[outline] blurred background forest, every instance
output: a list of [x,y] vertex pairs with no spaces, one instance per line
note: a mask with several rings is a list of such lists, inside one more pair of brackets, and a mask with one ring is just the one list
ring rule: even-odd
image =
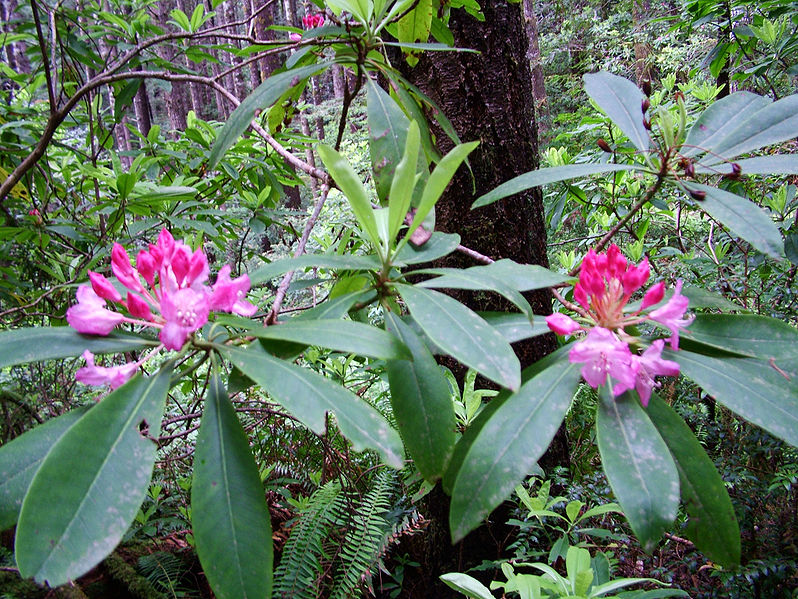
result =
[[[335,143],[365,179],[371,165],[362,77],[339,64],[286,93],[259,117],[255,133],[237,140],[212,171],[207,168],[214,141],[235,108],[269,76],[321,49],[289,40],[313,27],[307,17],[326,14],[321,3],[293,0],[124,1],[120,0],[0,0],[0,321],[2,328],[62,324],[78,283],[106,263],[113,240],[153,239],[164,226],[194,247],[203,246],[215,271],[224,263],[243,273],[295,252],[309,218],[319,218],[307,241],[306,252],[359,252],[344,197],[332,194],[319,215],[313,214],[321,184],[313,148],[317,139]],[[250,438],[271,511],[275,556],[275,597],[446,597],[429,586],[432,564],[446,564],[487,581],[501,578],[500,564],[508,559],[545,562],[562,569],[568,545],[582,545],[595,552],[594,568],[616,577],[653,577],[695,597],[798,597],[798,452],[734,415],[689,381],[669,381],[662,393],[688,423],[719,469],[732,499],[742,535],[742,566],[727,570],[706,559],[676,527],[649,556],[612,507],[582,521],[578,514],[614,500],[600,467],[592,424],[598,395],[583,385],[562,431],[566,447],[497,511],[483,555],[436,542],[436,497],[411,464],[400,472],[379,467],[374,455],[353,453],[335,428],[320,436],[301,426],[260,391],[248,389],[233,398]],[[604,69],[651,88],[651,105],[672,106],[680,94],[693,118],[712,101],[741,89],[778,99],[798,92],[798,3],[785,0],[660,1],[525,0],[508,6],[522,14],[524,40],[506,46],[513,62],[529,66],[538,154],[529,158],[544,167],[602,161],[617,144],[606,121],[584,93],[582,75]],[[199,419],[202,381],[187,381],[172,390],[159,439],[159,459],[148,495],[122,545],[96,569],[73,585],[50,591],[19,578],[13,565],[13,530],[3,532],[0,548],[0,597],[210,597],[210,590],[195,555],[189,521],[190,466]],[[663,273],[701,284],[725,297],[725,308],[798,322],[798,202],[795,176],[728,182],[767,210],[784,235],[787,260],[778,262],[754,251],[708,219],[680,214],[666,203],[656,204],[616,241],[633,262],[647,254]],[[617,223],[644,190],[634,176],[622,171],[602,178],[547,186],[543,189],[545,256],[552,270],[572,271],[592,242]],[[80,360],[62,360],[0,369],[0,445],[77,405],[92,402],[94,393],[73,379]],[[391,419],[385,369],[379,362],[311,347],[302,354],[305,364],[350,388]],[[353,277],[340,280],[316,269],[293,278],[283,309],[289,313],[344,294]],[[495,392],[471,371],[449,376],[459,431],[465,430]],[[501,25],[474,0],[429,3],[434,14],[455,13],[468,35],[502,38]],[[269,282],[251,291],[253,304],[271,307],[278,287]],[[397,51],[392,60],[413,81],[411,63]],[[666,597],[649,585],[624,597]],[[454,42],[448,29],[434,27],[431,34],[440,43]],[[795,153],[795,141],[782,144],[781,153]]]

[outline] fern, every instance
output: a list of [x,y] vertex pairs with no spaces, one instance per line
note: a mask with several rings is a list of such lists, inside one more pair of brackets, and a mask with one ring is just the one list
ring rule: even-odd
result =
[[327,483],[314,492],[310,499],[308,507],[301,513],[284,547],[282,557],[274,575],[275,584],[273,591],[274,596],[295,599],[314,599],[319,596],[317,592],[322,573],[322,542],[328,535],[332,526],[340,520],[344,503],[339,482],[332,481]]
[[149,582],[155,589],[169,597],[186,597],[186,589],[182,587],[181,580],[187,572],[186,564],[178,557],[170,553],[162,551],[140,557],[137,564],[137,569]]
[[370,579],[369,572],[377,562],[383,549],[386,538],[391,532],[391,527],[384,517],[385,513],[389,510],[395,475],[393,471],[384,470],[377,475],[374,486],[353,513],[347,516],[349,526],[341,546],[341,550],[338,556],[339,562],[330,599],[347,599],[355,595],[355,591],[364,579]]

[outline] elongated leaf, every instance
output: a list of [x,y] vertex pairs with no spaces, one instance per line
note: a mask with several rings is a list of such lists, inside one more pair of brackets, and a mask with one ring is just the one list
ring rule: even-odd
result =
[[[440,278],[429,281],[425,281],[423,285],[436,288],[446,288],[450,282],[452,288],[459,288],[455,283],[462,280],[462,273],[466,273],[471,278],[486,276],[493,280],[500,280],[507,286],[518,291],[527,291],[549,287],[568,281],[572,278],[537,265],[520,264],[508,259],[503,259],[484,266],[476,266],[465,269],[451,269],[443,268],[418,271],[427,274],[440,274]],[[449,282],[450,275],[454,278]]]
[[318,73],[330,66],[332,62],[320,63],[292,69],[271,76],[255,89],[236,109],[231,115],[215,142],[208,160],[210,170],[215,168],[221,158],[226,152],[246,130],[254,118],[257,110],[268,108],[273,104],[287,91],[309,77]]
[[413,360],[391,360],[386,364],[391,392],[391,401],[398,426],[406,447],[424,478],[429,481],[435,481],[443,475],[455,442],[455,413],[448,383],[441,369],[430,352],[410,327],[391,312],[385,312],[386,328],[401,339],[410,350]]
[[430,175],[425,187],[415,215],[404,239],[409,239],[413,231],[423,222],[445,190],[459,167],[471,152],[477,147],[479,142],[471,142],[457,145],[440,160]]
[[[376,191],[381,202],[387,199],[396,170],[405,152],[406,140],[410,123],[406,115],[391,97],[372,79],[368,78],[367,83],[367,109],[369,133],[369,146]],[[417,149],[410,166],[415,169],[417,154]]]
[[736,92],[710,105],[699,117],[690,130],[680,151],[682,155],[689,157],[713,150],[716,145],[732,131],[749,115],[770,103],[770,99],[748,92]]
[[438,269],[425,269],[417,272],[424,274],[442,275],[419,283],[420,287],[439,289],[456,289],[485,290],[497,292],[511,302],[530,318],[532,317],[532,308],[520,292],[505,283],[503,279],[493,276],[483,267],[474,267],[467,269],[442,268]]
[[798,95],[791,95],[764,106],[755,112],[749,113],[743,121],[731,132],[716,143],[712,149],[712,153],[701,160],[702,164],[713,164],[761,148],[786,141],[798,136]]
[[114,333],[104,337],[84,335],[78,333],[70,327],[31,327],[0,332],[0,368],[13,365],[36,361],[79,356],[87,349],[95,354],[114,353],[141,350],[158,345],[157,341],[133,335]]
[[412,121],[408,129],[404,152],[394,174],[390,187],[389,218],[389,236],[391,240],[395,239],[411,206],[416,180],[416,167],[419,158],[420,140],[420,132],[416,122]]
[[172,369],[169,362],[153,377],[136,376],[104,399],[77,422],[57,441],[45,458],[31,483],[21,509],[16,538],[15,555],[21,575],[55,587],[85,574],[115,548],[132,522],[148,488],[156,456],[156,443],[151,439],[158,436]]
[[737,235],[743,238],[759,251],[776,259],[783,259],[784,249],[781,234],[778,228],[767,213],[751,201],[736,194],[710,186],[696,183],[691,183],[685,186],[692,190],[703,191],[706,195],[698,204],[702,209]]
[[240,370],[263,388],[270,396],[310,429],[320,435],[326,430],[327,412],[333,413],[341,431],[352,443],[356,450],[376,449],[387,464],[399,468],[403,466],[403,446],[398,434],[378,411],[346,389],[316,373],[270,356],[257,344],[251,344],[247,350],[229,347],[219,347],[220,351]]
[[260,267],[248,275],[253,287],[291,271],[312,267],[317,267],[335,270],[353,270],[360,271],[380,269],[380,262],[373,256],[322,254],[308,254],[297,257],[279,260]]
[[741,552],[740,533],[734,510],[723,481],[709,457],[688,426],[667,404],[654,393],[646,411],[668,446],[678,469],[681,486],[681,493],[689,517],[687,536],[711,560],[729,568],[740,563]]
[[697,173],[728,174],[732,173],[733,169],[732,164],[736,164],[740,167],[740,171],[742,175],[761,174],[798,174],[798,154],[786,154],[778,155],[760,156],[736,161],[733,163],[729,162],[708,166],[704,166],[699,163],[694,166]]
[[196,446],[193,480],[191,489],[192,527],[198,556],[215,595],[220,599],[261,599],[270,595],[272,579],[272,546],[270,518],[258,469],[250,449],[248,440],[218,374],[214,374],[211,380]]
[[471,599],[495,599],[495,596],[479,581],[467,574],[461,573],[447,573],[439,577],[447,586],[465,595]]
[[376,297],[375,292],[368,290],[362,290],[349,293],[327,300],[316,307],[301,312],[293,319],[304,320],[339,319],[347,315],[350,309],[358,302],[366,302]]
[[666,350],[668,359],[676,360],[680,364],[681,372],[702,387],[718,401],[747,420],[757,425],[794,446],[798,448],[798,383],[793,372],[788,373],[789,379],[778,369],[779,359],[771,363],[749,358],[718,358],[703,355],[684,350],[673,352]]
[[607,72],[598,72],[583,75],[585,91],[640,151],[646,152],[650,146],[650,139],[647,131],[643,124],[642,104],[645,97],[641,89],[629,80]]
[[294,319],[282,324],[248,329],[248,333],[259,338],[286,341],[329,348],[345,352],[382,359],[412,360],[411,352],[397,337],[383,330],[361,323],[345,320],[298,320]]
[[75,409],[30,430],[0,447],[0,530],[4,530],[16,523],[23,500],[32,479],[41,463],[51,448],[76,421],[86,413],[88,406]]
[[397,266],[401,266],[429,262],[447,255],[456,250],[460,242],[460,236],[456,234],[445,233],[435,231],[428,241],[421,246],[417,248],[410,244],[404,245],[397,253],[392,262]]
[[609,164],[574,164],[540,169],[519,175],[500,185],[490,192],[478,198],[472,205],[472,209],[488,205],[496,201],[533,188],[551,183],[573,179],[595,174],[620,171],[634,170],[640,168],[635,165]]
[[409,308],[413,318],[438,347],[464,364],[476,370],[488,378],[510,389],[517,390],[520,383],[520,364],[512,349],[502,336],[477,315],[461,303],[441,293],[407,285],[396,285],[397,289]]
[[323,162],[338,186],[346,197],[361,227],[371,240],[375,247],[380,247],[380,238],[377,227],[376,219],[367,193],[359,177],[345,157],[331,147],[321,144],[316,148]]
[[605,385],[601,390],[596,423],[598,442],[604,471],[629,523],[646,551],[650,552],[660,539],[664,531],[675,519],[679,503],[679,481],[677,468],[664,441],[635,396],[628,392],[616,398],[610,397]]
[[511,493],[515,486],[527,476],[548,447],[568,409],[580,378],[578,366],[562,360],[544,370],[528,381],[515,393],[509,396],[481,427],[476,437],[471,443],[457,474],[453,489],[450,510],[450,525],[453,541],[457,542],[481,523],[483,519]]
[[783,359],[798,359],[798,330],[781,320],[757,315],[699,314],[691,325],[681,333],[683,337],[708,345],[746,356],[766,360],[772,358],[778,363]]
[[551,331],[545,323],[545,316],[534,315],[531,323],[527,315],[501,312],[479,312],[478,315],[501,334],[508,342],[512,343],[535,336],[551,333]]

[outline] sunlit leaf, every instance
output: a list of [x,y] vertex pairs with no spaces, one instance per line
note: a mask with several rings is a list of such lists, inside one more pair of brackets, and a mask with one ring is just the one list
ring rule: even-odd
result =
[[643,124],[643,117],[642,104],[645,97],[641,89],[627,79],[604,71],[595,73],[583,75],[585,91],[640,151],[646,152],[650,146],[650,138],[648,132]]
[[770,100],[752,93],[743,91],[734,93],[711,104],[699,117],[690,130],[680,151],[683,156],[695,156],[707,151],[711,151],[718,143],[737,127],[740,122],[760,108],[769,104]]
[[798,330],[783,321],[765,316],[753,315],[699,314],[686,330],[682,331],[682,337],[715,347],[747,356],[766,360],[771,358],[778,362],[784,359],[798,359]]

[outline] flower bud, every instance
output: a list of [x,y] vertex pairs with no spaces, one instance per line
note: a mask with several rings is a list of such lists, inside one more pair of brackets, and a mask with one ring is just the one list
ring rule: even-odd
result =
[[643,298],[641,306],[641,311],[660,302],[664,296],[665,286],[664,282],[661,281],[650,288],[646,293]]
[[641,109],[642,107],[642,112],[645,114],[648,110],[650,106],[650,101],[647,97],[643,99]]
[[612,152],[612,150],[608,143],[603,139],[599,138],[596,143],[597,143],[598,147],[605,152],[610,153]]
[[643,93],[648,97],[650,96],[652,92],[651,81],[647,79],[646,79],[642,81],[641,86]]
[[703,201],[706,197],[706,192],[701,190],[689,190],[689,193],[691,197],[695,200],[699,201]]
[[107,278],[100,274],[89,270],[88,273],[92,288],[97,295],[103,299],[115,302],[121,301],[121,295]]
[[567,315],[560,313],[554,313],[545,318],[547,324],[550,330],[561,336],[569,335],[582,328],[581,326]]

